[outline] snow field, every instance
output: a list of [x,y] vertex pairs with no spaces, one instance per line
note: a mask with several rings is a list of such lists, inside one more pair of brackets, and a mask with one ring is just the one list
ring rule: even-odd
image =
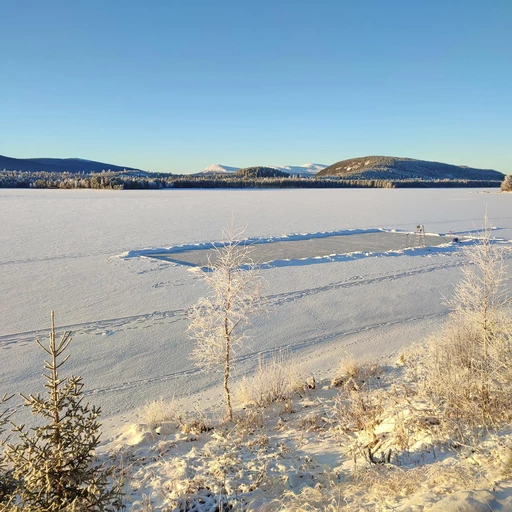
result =
[[[121,423],[133,419],[135,409],[153,398],[178,396],[191,406],[212,407],[219,401],[218,376],[199,371],[188,358],[192,344],[186,333],[186,309],[206,292],[198,274],[176,265],[144,258],[125,260],[115,256],[132,250],[218,240],[222,229],[234,218],[250,237],[276,237],[287,234],[354,229],[396,229],[410,232],[421,222],[428,232],[464,232],[481,227],[486,209],[499,237],[512,238],[510,197],[490,191],[461,189],[453,190],[341,190],[201,191],[102,191],[0,190],[0,287],[0,347],[3,363],[0,369],[1,391],[30,393],[39,390],[42,355],[33,342],[36,336],[46,336],[50,310],[55,310],[57,324],[75,333],[67,372],[83,375],[89,398],[102,407],[106,438],[112,438]],[[464,260],[459,251],[439,250],[386,254],[311,265],[268,268],[263,271],[268,313],[256,318],[251,341],[237,356],[236,379],[255,369],[259,357],[284,348],[319,378],[330,373],[343,355],[385,357],[429,333],[448,313],[440,295],[449,296]]]
[[[503,193],[466,190],[190,191],[128,192],[0,190],[0,353],[0,393],[41,391],[42,354],[33,339],[48,336],[49,310],[55,310],[58,325],[75,333],[65,373],[83,375],[87,399],[102,407],[103,450],[123,459],[127,507],[133,511],[173,509],[181,503],[200,512],[214,510],[220,500],[229,505],[252,503],[250,510],[297,510],[305,504],[317,509],[329,504],[359,511],[363,502],[371,510],[447,510],[462,504],[507,511],[512,505],[512,489],[505,478],[510,466],[510,432],[501,432],[498,442],[491,435],[480,441],[478,451],[451,451],[451,439],[438,439],[431,447],[423,429],[422,402],[411,404],[396,389],[413,385],[402,368],[388,366],[415,344],[438,328],[449,312],[441,297],[450,297],[467,260],[460,246],[342,255],[274,263],[263,268],[265,314],[255,317],[251,340],[234,356],[235,424],[223,424],[219,375],[199,371],[188,358],[193,344],[187,335],[187,308],[206,292],[200,270],[142,256],[155,248],[202,244],[217,239],[233,217],[250,238],[311,238],[311,234],[355,230],[413,230],[419,222],[431,233],[466,233],[482,226],[485,209],[504,244],[512,237],[510,198]],[[286,376],[258,377],[259,365],[277,355],[288,358]],[[274,388],[293,372],[293,379],[277,393],[282,399],[264,408],[253,406],[269,381]],[[371,360],[372,373],[365,376],[360,363],[348,362],[340,375],[339,360]],[[368,455],[378,462],[392,455],[394,466],[375,464],[360,474],[354,465],[368,466]],[[352,397],[352,379],[357,387],[374,380],[373,391]],[[17,408],[16,421],[30,421],[25,410]],[[344,392],[330,386],[333,376],[346,387]],[[303,387],[315,376],[316,390]],[[443,495],[461,488],[452,497]]]

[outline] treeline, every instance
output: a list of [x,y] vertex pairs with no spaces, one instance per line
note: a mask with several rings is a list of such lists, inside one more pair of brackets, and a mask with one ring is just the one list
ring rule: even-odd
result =
[[502,182],[497,180],[470,180],[454,179],[432,180],[406,179],[408,180],[393,180],[391,183],[393,184],[392,188],[465,188],[463,187],[472,188],[499,188]]
[[235,176],[223,177],[225,176],[213,177],[177,177],[174,182],[174,188],[362,188],[392,188],[392,184],[384,180],[351,180],[334,178],[332,179],[320,179],[305,177],[273,178],[247,178]]
[[235,176],[203,177],[187,177],[181,176],[174,178],[173,188],[309,188],[429,188],[449,188],[472,187],[500,187],[501,182],[492,180],[431,180],[409,179],[400,180],[368,179],[350,179],[338,177],[327,177],[323,178],[309,177],[267,178],[240,178]]
[[197,176],[154,173],[140,173],[132,171],[91,173],[75,173],[12,171],[0,171],[0,188],[99,189],[125,190],[134,189],[193,188],[341,188],[423,188],[500,187],[502,181],[492,180],[432,180],[410,179],[393,180],[379,179],[349,179],[341,177],[303,177],[299,176],[281,177],[252,177],[241,175],[217,175]]
[[36,171],[38,172],[24,171],[5,171],[0,171],[0,188],[18,188],[83,189],[111,189],[115,190],[138,189],[156,189],[172,187],[176,176],[171,174],[149,173],[140,173],[129,171],[114,172],[108,171],[97,173],[77,173]]

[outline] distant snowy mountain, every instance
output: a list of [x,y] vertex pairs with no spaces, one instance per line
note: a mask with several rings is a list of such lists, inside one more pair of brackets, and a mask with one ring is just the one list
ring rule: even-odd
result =
[[[305,164],[296,166],[295,165],[279,166],[272,165],[266,167],[271,167],[290,174],[291,175],[297,175],[310,176],[315,174],[328,167],[327,165],[314,163]],[[227,174],[234,173],[241,168],[218,164],[213,164],[204,169],[199,175],[208,174]]]
[[205,168],[202,172],[197,174],[220,174],[235,173],[239,168],[240,167],[235,167],[223,165],[221,164],[214,164]]

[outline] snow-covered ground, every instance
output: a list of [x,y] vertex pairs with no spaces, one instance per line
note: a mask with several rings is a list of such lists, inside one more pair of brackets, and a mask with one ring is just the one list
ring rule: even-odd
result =
[[226,166],[228,165],[218,164],[212,164],[204,169],[201,173],[206,174],[226,174],[235,173],[239,168],[240,167]]
[[[74,339],[67,371],[83,375],[89,399],[102,407],[105,439],[114,438],[122,423],[133,420],[135,409],[156,398],[182,397],[185,404],[212,407],[220,401],[219,376],[199,371],[188,357],[193,344],[187,335],[186,309],[206,292],[198,272],[183,266],[147,258],[124,258],[119,256],[130,251],[220,240],[222,228],[235,219],[235,225],[246,226],[247,237],[273,237],[300,233],[379,228],[412,231],[421,223],[429,233],[464,233],[481,228],[486,210],[498,238],[512,239],[512,197],[494,190],[459,189],[445,190],[205,190],[115,191],[8,190],[0,190],[0,393],[39,391],[43,355],[33,340],[47,335],[51,310],[55,310],[57,325],[73,331]],[[282,348],[288,349],[298,363],[318,379],[331,376],[343,356],[386,358],[431,332],[448,313],[441,296],[450,296],[465,259],[458,248],[443,248],[362,255],[263,269],[264,294],[270,302],[265,314],[256,318],[251,340],[237,355],[236,378],[254,369],[260,356]]]

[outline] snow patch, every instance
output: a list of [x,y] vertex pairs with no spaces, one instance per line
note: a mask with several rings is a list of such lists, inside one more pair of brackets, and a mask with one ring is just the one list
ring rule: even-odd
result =
[[234,173],[241,168],[239,167],[235,167],[219,164],[214,164],[205,168],[202,172],[202,173],[209,174],[215,173],[216,174],[225,174]]

